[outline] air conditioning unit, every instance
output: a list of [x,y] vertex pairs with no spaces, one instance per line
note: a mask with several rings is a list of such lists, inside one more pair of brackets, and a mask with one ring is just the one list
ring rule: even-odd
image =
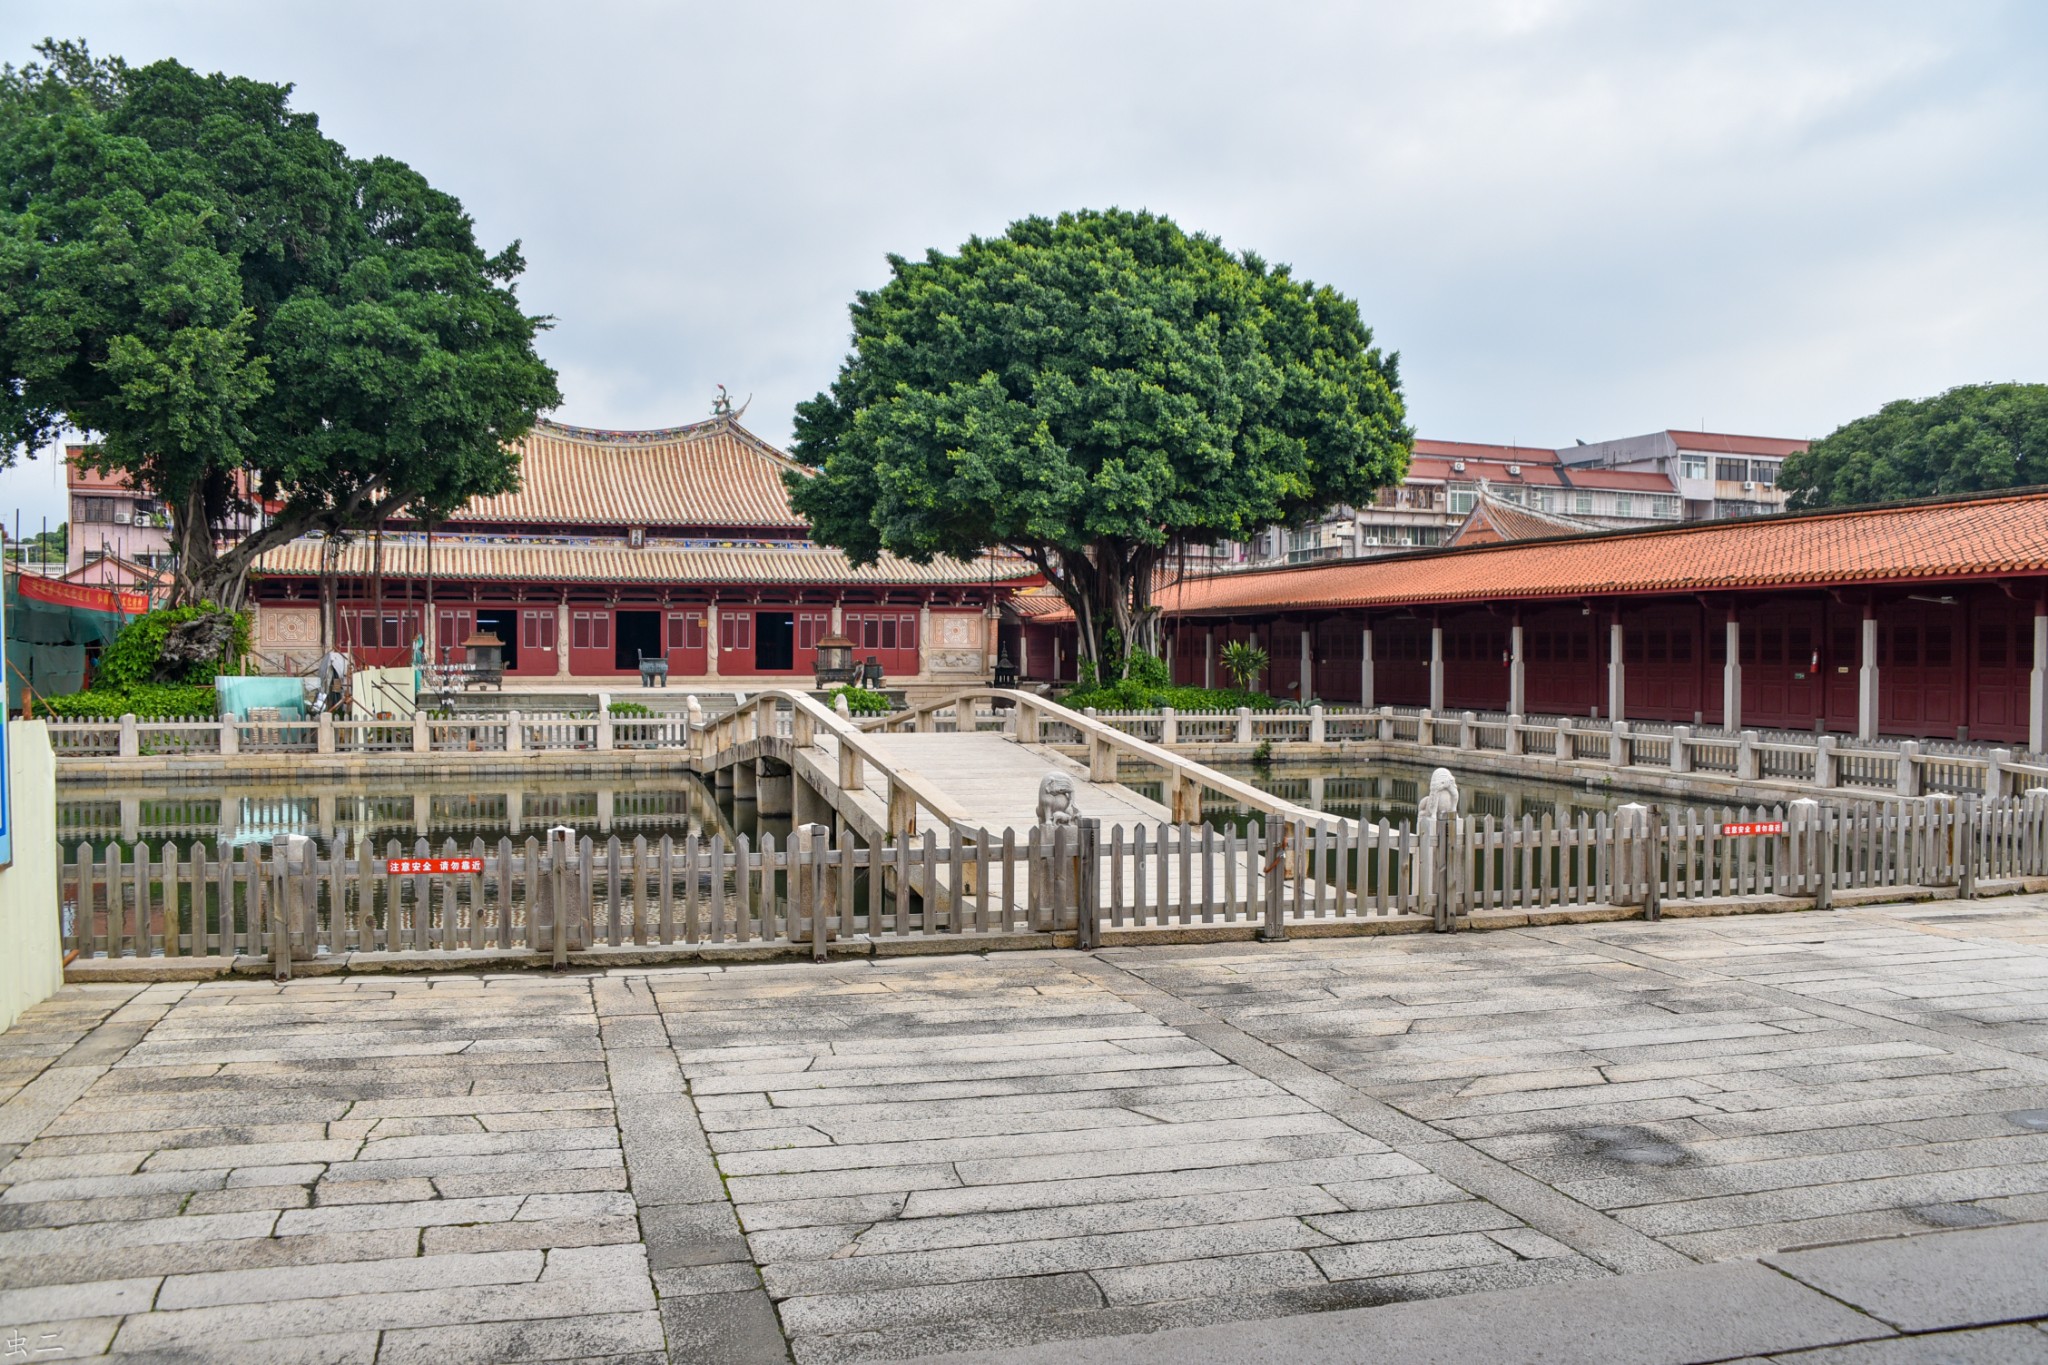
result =
[[124,510],[114,512],[114,523],[125,525],[131,524],[133,517],[132,513]]
[[1511,464],[1507,466],[1507,473],[1512,477],[1521,477],[1522,471],[1522,467],[1518,464]]
[[1381,542],[1379,535],[1368,535],[1363,538],[1362,543],[1367,546],[1378,546]]
[[1742,487],[1745,492],[1754,492],[1757,486],[1755,481],[1743,481]]
[[1462,459],[1454,460],[1452,466],[1453,472],[1462,473],[1466,471],[1466,462]]
[[138,511],[133,515],[133,525],[139,528],[149,528],[152,524],[152,517],[148,512]]

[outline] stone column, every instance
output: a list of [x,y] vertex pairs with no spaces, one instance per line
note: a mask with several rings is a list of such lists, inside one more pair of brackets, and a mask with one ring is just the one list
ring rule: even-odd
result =
[[1299,700],[1306,705],[1314,695],[1312,632],[1311,628],[1305,626],[1300,633]]
[[1433,623],[1431,630],[1429,674],[1429,710],[1434,714],[1442,711],[1444,703],[1444,677],[1443,630],[1440,623]]
[[1211,625],[1204,628],[1204,640],[1203,683],[1204,688],[1214,689],[1215,684],[1215,627]]
[[1731,608],[1725,626],[1724,701],[1722,729],[1730,733],[1739,732],[1742,721],[1741,667],[1740,660],[1740,626],[1735,612]]
[[919,656],[917,675],[921,678],[930,672],[930,653],[933,647],[932,624],[929,599],[920,603],[918,616]]
[[2029,750],[2038,755],[2048,748],[2048,604],[2037,604],[2033,625],[2033,665],[2030,677]]
[[556,605],[557,621],[556,643],[557,661],[556,674],[559,679],[571,676],[570,653],[570,612],[568,603],[564,601]]
[[714,601],[706,607],[706,651],[707,655],[706,676],[716,679],[720,674],[721,633],[718,603]]
[[1514,715],[1526,715],[1524,629],[1518,618],[1510,628],[1509,697],[1508,712]]
[[844,624],[843,600],[835,600],[831,609],[830,618],[830,629],[835,634],[844,634]]
[[1623,627],[1618,612],[1610,624],[1608,679],[1608,712],[1611,723],[1625,720],[1625,667],[1623,659],[1624,641]]
[[1361,683],[1361,708],[1367,710],[1375,708],[1373,632],[1369,625],[1362,629]]
[[1879,692],[1878,627],[1872,606],[1866,605],[1861,625],[1861,657],[1858,692],[1858,737],[1866,741],[1874,739],[1878,732],[1880,696]]

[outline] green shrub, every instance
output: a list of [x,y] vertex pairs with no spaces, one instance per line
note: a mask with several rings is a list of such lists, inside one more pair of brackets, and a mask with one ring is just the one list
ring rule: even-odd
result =
[[1139,711],[1170,707],[1182,712],[1233,710],[1243,707],[1261,711],[1274,709],[1279,703],[1264,694],[1231,689],[1212,689],[1189,686],[1149,685],[1130,678],[1112,684],[1071,689],[1060,699],[1064,705],[1076,710],[1092,707],[1101,711]]
[[648,718],[653,716],[653,711],[646,705],[631,701],[614,701],[609,704],[608,714],[615,719],[624,718]]
[[845,697],[849,714],[858,716],[887,714],[895,708],[884,693],[865,688],[843,685],[830,690],[827,697],[828,704],[836,704],[836,698]]
[[146,684],[122,690],[96,688],[86,692],[42,699],[41,703],[51,714],[67,719],[116,719],[130,712],[142,719],[212,719],[218,714],[215,688],[210,683],[205,685],[173,684]]
[[148,612],[127,624],[100,657],[94,673],[94,690],[125,690],[162,682],[210,686],[213,677],[236,664],[247,653],[250,643],[250,619],[247,612],[234,614],[229,643],[222,656],[198,661],[185,666],[181,677],[159,680],[158,675],[166,637],[174,627],[221,613],[209,602]]
[[1221,659],[1224,669],[1239,685],[1240,689],[1249,690],[1260,674],[1266,670],[1270,661],[1266,650],[1246,641],[1233,641],[1225,645]]

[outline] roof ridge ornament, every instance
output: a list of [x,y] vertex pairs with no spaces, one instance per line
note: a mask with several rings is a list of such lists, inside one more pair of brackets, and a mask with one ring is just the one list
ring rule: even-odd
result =
[[751,404],[752,394],[735,411],[726,385],[719,383],[712,407],[712,418],[734,421],[743,414]]

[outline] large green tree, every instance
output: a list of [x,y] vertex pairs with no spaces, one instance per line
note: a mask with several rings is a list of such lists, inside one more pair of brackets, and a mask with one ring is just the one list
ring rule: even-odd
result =
[[1111,210],[1020,220],[999,238],[970,240],[954,254],[932,251],[920,262],[890,257],[891,280],[852,304],[853,350],[829,390],[797,408],[795,452],[817,475],[788,474],[793,502],[820,538],[866,563],[885,550],[920,561],[1007,545],[1028,554],[1076,612],[1086,655],[1102,664],[1119,651],[1158,653],[1155,581],[1178,547],[1248,536],[1262,526],[1298,520],[1402,478],[1410,446],[1394,356],[1377,351],[1353,301],[1152,214]]
[[[43,43],[40,62],[0,69],[0,463],[72,429],[87,434],[91,460],[161,497],[171,511],[177,555],[176,597],[239,605],[251,564],[265,549],[314,529],[341,535],[403,511],[428,517],[517,484],[511,444],[559,399],[554,373],[533,351],[542,319],[522,313],[512,287],[524,266],[516,244],[492,255],[481,248],[461,203],[391,158],[355,159],[289,103],[290,87],[195,71],[167,59],[141,68],[91,56],[82,43]],[[230,545],[222,531],[264,503],[277,510],[258,532]]]
[[1930,399],[1892,401],[1875,413],[1850,422],[1785,461],[1779,480],[1796,506],[1852,505],[2048,483],[2048,385],[2004,383],[1957,387]]

